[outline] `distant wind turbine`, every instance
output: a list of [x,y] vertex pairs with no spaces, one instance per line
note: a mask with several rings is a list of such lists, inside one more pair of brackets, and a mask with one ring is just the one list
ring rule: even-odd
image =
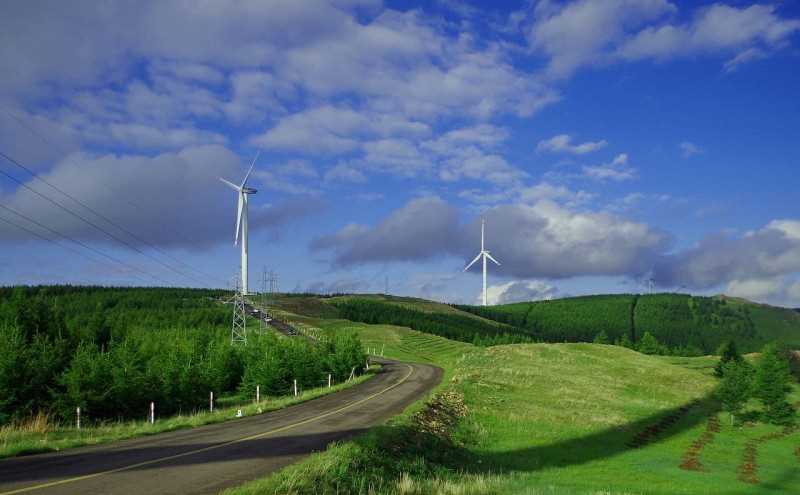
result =
[[483,267],[483,291],[482,296],[483,306],[487,306],[487,258],[499,266],[501,264],[491,256],[488,250],[485,249],[484,243],[485,219],[482,219],[481,228],[481,250],[474,260],[465,267],[464,271],[466,271],[481,258],[483,258],[482,269]]
[[248,195],[257,193],[257,189],[247,187],[246,183],[254,167],[256,161],[261,151],[259,151],[251,164],[251,166],[240,186],[230,182],[220,177],[220,180],[233,189],[238,192],[238,202],[237,219],[235,237],[235,245],[239,244],[239,236],[241,231],[242,242],[241,243],[241,292],[244,296],[248,294]]

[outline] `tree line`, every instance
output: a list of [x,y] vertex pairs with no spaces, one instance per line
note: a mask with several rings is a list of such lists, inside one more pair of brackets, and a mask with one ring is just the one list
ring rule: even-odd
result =
[[697,355],[712,353],[723,343],[734,339],[750,350],[757,350],[763,343],[758,334],[748,308],[744,305],[733,305],[723,299],[691,296],[683,294],[653,294],[649,295],[619,294],[587,296],[485,307],[480,306],[456,305],[458,309],[511,326],[541,342],[592,342],[598,339],[603,342],[637,348],[643,345],[651,351],[655,340],[658,354]]
[[209,393],[253,396],[257,384],[264,395],[286,395],[296,378],[301,389],[324,385],[329,372],[337,383],[347,379],[353,368],[362,368],[366,357],[355,335],[338,335],[327,344],[314,344],[302,339],[279,338],[272,334],[256,335],[251,332],[246,346],[230,346],[230,308],[212,300],[223,292],[186,289],[125,289],[50,287],[17,287],[0,289],[0,424],[45,410],[63,419],[71,419],[77,406],[96,420],[143,417],[150,401],[157,402],[160,415],[206,407]]
[[389,303],[366,299],[352,298],[337,300],[331,303],[337,310],[339,318],[371,324],[385,324],[403,326],[451,339],[485,346],[529,342],[533,342],[533,338],[520,329],[507,325],[499,325],[468,316],[455,314],[425,312]]

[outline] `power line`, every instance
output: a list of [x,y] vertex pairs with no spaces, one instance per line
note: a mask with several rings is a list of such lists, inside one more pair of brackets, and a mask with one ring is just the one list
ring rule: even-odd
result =
[[[157,246],[143,239],[96,210],[92,208],[70,194],[48,181],[44,179],[32,170],[4,153],[0,150],[0,155],[7,160],[30,174],[35,178],[49,186],[115,227],[140,242],[157,251],[171,260],[195,272],[201,276],[211,280],[222,281],[222,279],[204,272],[195,268],[189,264],[176,258]],[[56,146],[35,129],[28,125],[21,119],[12,113],[6,108],[5,111],[7,115],[13,119],[20,125],[43,141],[51,146]],[[141,207],[131,203],[136,209]],[[67,150],[62,146],[60,146],[62,150]]]
[[[40,192],[4,171],[0,169],[1,174],[45,200],[97,230],[138,253],[149,258],[177,274],[203,284],[205,283],[194,277],[174,268],[155,257],[143,251],[134,245],[109,232],[83,216],[77,213],[55,200]],[[20,167],[25,168],[18,162],[1,151],[0,156]]]
[[[97,262],[99,261],[85,253],[66,244],[61,243],[56,240],[46,237],[22,225],[0,216],[0,221],[4,222],[26,232],[31,235],[60,247],[67,249],[93,262]],[[89,284],[89,282],[84,278],[84,283]]]
[[168,285],[171,285],[167,281],[142,269],[136,267],[125,262],[98,249],[88,245],[65,234],[61,233],[10,207],[0,204],[0,208],[8,211],[17,216],[26,220],[55,235],[70,241],[80,246],[129,269],[140,272]]
[[184,262],[172,256],[165,251],[135,234],[110,218],[94,209],[72,195],[38,175],[37,173],[1,151],[0,155],[11,163],[24,170],[36,179],[50,187],[64,196],[65,196],[103,220],[131,237],[137,241],[157,251],[171,260],[199,273],[205,277],[215,279],[215,278],[196,269]]

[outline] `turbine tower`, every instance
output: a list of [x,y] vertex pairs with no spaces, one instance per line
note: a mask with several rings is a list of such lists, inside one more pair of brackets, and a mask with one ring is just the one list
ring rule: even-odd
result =
[[485,249],[484,239],[485,225],[485,219],[482,218],[481,223],[481,250],[474,260],[465,267],[464,271],[466,271],[477,261],[482,258],[483,278],[483,285],[482,300],[483,306],[487,306],[487,258],[499,266],[501,264],[491,256],[488,250]]
[[235,245],[239,244],[239,237],[241,231],[241,295],[248,295],[248,195],[257,193],[257,189],[247,187],[247,181],[254,167],[256,161],[261,151],[259,151],[251,164],[251,166],[242,182],[239,186],[220,177],[221,181],[236,191],[238,195],[238,202],[237,219],[235,237]]

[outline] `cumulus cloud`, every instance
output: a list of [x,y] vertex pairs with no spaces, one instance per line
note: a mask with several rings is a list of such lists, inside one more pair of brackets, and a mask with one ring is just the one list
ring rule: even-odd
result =
[[[787,219],[772,221],[761,229],[749,232],[739,237],[723,234],[709,235],[693,247],[666,257],[657,264],[655,275],[656,282],[665,286],[684,286],[699,289],[707,289],[737,280],[734,286],[741,290],[764,287],[764,280],[783,275],[800,271],[800,221]],[[749,281],[745,286],[743,281]]]
[[[187,148],[178,152],[163,153],[152,157],[137,155],[96,155],[78,153],[68,156],[42,177],[152,244],[168,247],[199,248],[227,239],[233,243],[236,205],[236,196],[218,180],[219,176],[234,178],[243,176],[240,158],[223,146],[208,145]],[[115,244],[109,237],[23,188],[2,196],[2,202],[69,236],[84,240]],[[317,210],[320,202],[304,200],[263,207],[251,203],[251,229],[274,228]],[[28,184],[33,188],[53,197],[83,216],[133,244],[139,243],[72,202],[35,181]],[[4,226],[0,231],[0,238],[7,240],[27,239],[26,234]]]
[[[296,195],[317,195],[320,191],[314,186],[318,181],[319,174],[313,165],[309,161],[295,159],[276,166],[269,166],[257,168],[253,173],[253,177],[262,188],[266,189]],[[251,186],[255,181],[251,180]]]
[[538,143],[536,148],[537,152],[562,152],[580,155],[592,152],[604,148],[608,143],[604,140],[593,142],[589,141],[579,144],[572,144],[572,137],[566,134],[560,134],[546,140],[543,140]]
[[581,66],[608,60],[608,49],[621,41],[627,32],[677,10],[675,6],[666,0],[609,0],[600,2],[589,0],[580,0],[561,4],[550,2],[539,2],[533,12],[533,22],[529,25],[526,34],[531,47],[535,50],[546,54],[549,58],[548,72],[555,77],[565,77],[570,75]]
[[[487,286],[487,303],[491,305],[506,304],[520,302],[544,300],[551,300],[559,293],[557,288],[543,281],[537,280],[530,281],[511,281],[503,284]],[[483,295],[479,295],[476,301],[479,303]]]
[[775,13],[776,7],[771,5],[755,5],[739,8],[722,4],[715,4],[705,8],[698,9],[690,22],[683,24],[665,24],[658,27],[647,27],[623,43],[618,49],[618,53],[622,58],[632,60],[647,58],[669,58],[683,55],[700,54],[714,52],[739,51],[733,60],[739,61],[726,64],[726,68],[733,67],[757,58],[755,50],[773,49],[779,47],[795,32],[800,30],[800,20],[782,18]]
[[516,24],[522,29],[532,49],[549,57],[547,71],[550,76],[558,78],[567,77],[581,67],[644,59],[661,60],[685,56],[710,55],[734,56],[725,64],[725,71],[731,71],[747,62],[761,58],[785,46],[792,35],[800,29],[800,20],[782,17],[774,5],[731,6],[720,3],[695,8],[687,22],[676,22],[679,7],[666,0],[578,0],[562,3],[548,1],[536,3],[530,10],[515,14]]
[[458,218],[456,209],[438,197],[424,197],[412,200],[373,227],[351,224],[333,234],[324,235],[313,240],[310,247],[314,250],[332,250],[334,264],[344,266],[369,262],[392,261],[410,261],[443,256],[449,253],[448,244],[458,236]]
[[[494,207],[484,213],[487,223],[487,246],[502,264],[497,270],[503,274],[523,278],[541,277],[558,278],[589,274],[616,275],[643,273],[668,246],[670,237],[643,224],[622,219],[606,213],[578,212],[550,201],[542,200],[533,205],[514,204]],[[470,259],[478,245],[480,228],[477,219],[468,224],[459,224],[455,208],[438,198],[420,198],[412,201],[374,226],[350,225],[337,233],[317,238],[311,247],[318,250],[333,250],[336,265],[355,265],[369,262],[423,260],[447,255]]]
[[616,156],[610,163],[593,166],[585,166],[582,168],[584,177],[600,181],[604,181],[608,180],[615,181],[625,181],[634,179],[637,175],[637,170],[628,164],[628,156],[625,152]]
[[325,182],[340,182],[363,183],[367,180],[365,175],[358,168],[346,163],[339,163],[326,172],[324,178]]

